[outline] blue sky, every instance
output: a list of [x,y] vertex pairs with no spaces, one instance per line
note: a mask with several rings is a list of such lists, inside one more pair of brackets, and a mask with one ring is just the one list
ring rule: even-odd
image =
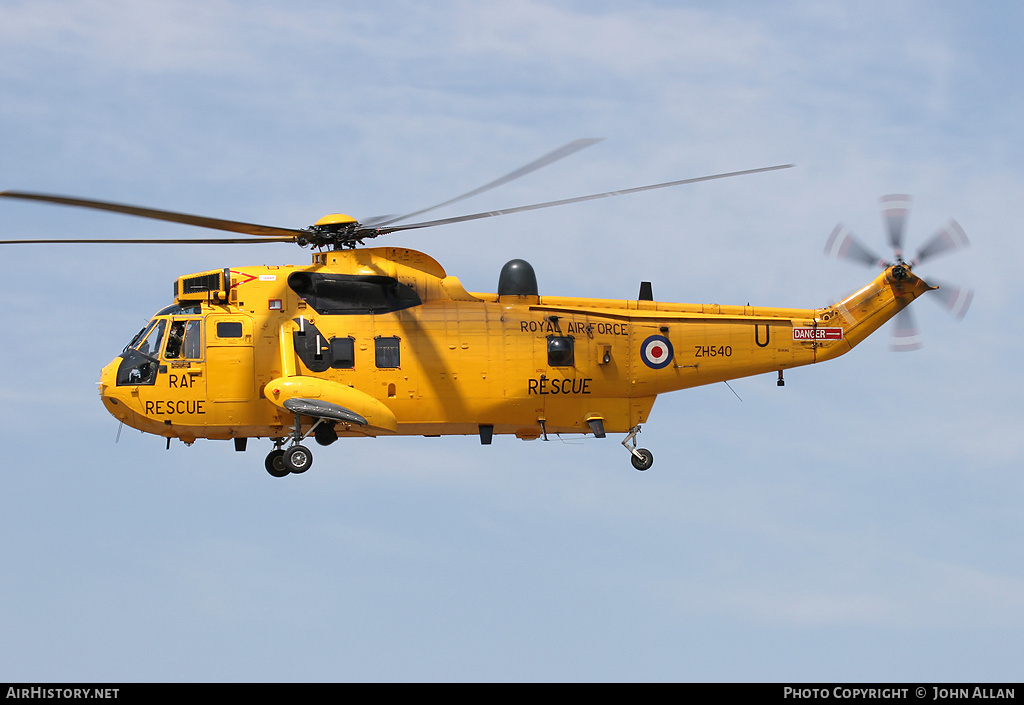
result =
[[[974,307],[961,323],[927,300],[914,304],[926,347],[912,354],[890,354],[885,330],[842,359],[789,373],[782,389],[768,376],[722,384],[661,397],[639,440],[657,459],[648,473],[634,472],[617,438],[526,442],[500,436],[487,448],[472,438],[354,440],[320,450],[311,472],[277,481],[264,471],[262,445],[240,454],[221,441],[183,446],[118,428],[95,394],[99,370],[170,296],[174,277],[215,267],[308,261],[294,246],[5,248],[0,289],[7,311],[0,355],[0,426],[9,450],[0,493],[0,679],[25,681],[586,680],[917,681],[1018,680],[1024,649],[1021,333],[1012,323],[1022,264],[1021,10],[1012,3],[642,2],[198,2],[4,0],[0,2],[0,188],[71,194],[291,227],[339,210],[361,217],[412,210],[463,193],[577,137],[604,137],[603,142],[516,183],[437,213],[438,217],[779,163],[797,163],[795,169],[390,236],[389,243],[425,250],[474,291],[493,291],[501,264],[515,256],[535,264],[542,293],[627,298],[649,279],[659,300],[814,307],[865,284],[872,273],[821,256],[825,239],[839,220],[882,252],[881,194],[914,194],[907,241],[918,245],[951,216],[963,225],[974,247],[920,267],[922,274],[975,287]],[[30,203],[0,203],[0,238],[192,236],[181,226]]]

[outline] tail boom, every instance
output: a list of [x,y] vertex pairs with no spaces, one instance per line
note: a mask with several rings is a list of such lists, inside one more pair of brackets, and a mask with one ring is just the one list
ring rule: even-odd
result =
[[815,311],[815,321],[827,326],[833,326],[842,330],[840,344],[823,346],[816,351],[814,362],[819,362],[837,357],[847,352],[881,327],[915,299],[927,291],[937,288],[929,285],[913,273],[908,265],[901,263],[889,266],[870,284],[833,306]]
[[[641,352],[630,357],[631,396],[648,396],[755,375],[776,372],[833,359],[848,352],[887,322],[920,295],[933,288],[912,273],[906,264],[898,264],[889,267],[865,287],[833,306],[817,309],[794,309],[714,306],[697,313],[688,305],[658,305],[658,311],[642,316],[632,316],[632,347]],[[675,354],[668,365],[652,365],[643,355],[643,342],[660,335],[669,340]],[[671,311],[676,306],[692,310]]]

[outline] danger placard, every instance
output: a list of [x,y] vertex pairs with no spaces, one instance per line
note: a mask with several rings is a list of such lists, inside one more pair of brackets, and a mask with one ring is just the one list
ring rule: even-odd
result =
[[804,341],[829,341],[842,340],[843,336],[843,329],[838,327],[832,328],[798,327],[793,329],[793,340]]

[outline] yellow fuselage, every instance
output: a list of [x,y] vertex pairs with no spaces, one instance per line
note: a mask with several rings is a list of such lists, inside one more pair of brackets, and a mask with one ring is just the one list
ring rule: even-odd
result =
[[293,429],[296,415],[282,406],[288,398],[321,399],[365,417],[367,424],[337,423],[339,435],[422,435],[477,434],[484,425],[496,433],[534,439],[543,433],[592,433],[598,420],[606,432],[624,432],[646,421],[657,394],[824,361],[845,353],[930,287],[912,274],[887,269],[865,288],[835,306],[819,309],[792,309],[470,293],[429,256],[397,247],[316,253],[312,266],[244,267],[181,277],[177,284],[175,305],[154,317],[147,340],[137,340],[103,370],[99,388],[105,407],[119,420],[142,431],[189,442],[199,438],[286,437]]

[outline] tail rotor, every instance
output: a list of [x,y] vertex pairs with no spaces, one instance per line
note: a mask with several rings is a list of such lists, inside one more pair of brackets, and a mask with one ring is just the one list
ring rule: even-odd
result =
[[[969,247],[970,243],[962,227],[952,219],[919,248],[910,263],[903,259],[904,238],[911,200],[911,196],[904,194],[893,194],[880,197],[880,202],[883,220],[888,237],[888,243],[893,252],[894,261],[890,262],[880,257],[842,224],[837,225],[828,239],[825,248],[825,255],[873,268],[885,268],[893,264],[900,264],[911,268],[949,252]],[[920,349],[923,343],[912,313],[908,308],[904,308],[894,317],[892,349],[896,351],[910,351]],[[932,279],[932,284],[938,284],[934,298],[952,315],[959,320],[965,316],[973,299],[973,291],[967,288],[946,284],[939,284]]]

